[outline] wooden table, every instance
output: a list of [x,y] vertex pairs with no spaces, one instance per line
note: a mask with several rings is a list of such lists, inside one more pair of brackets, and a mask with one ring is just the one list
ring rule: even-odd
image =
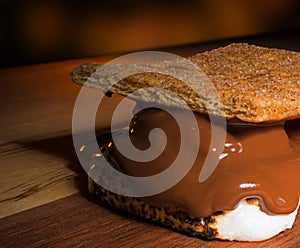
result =
[[[7,247],[271,247],[293,247],[300,242],[300,221],[299,216],[293,229],[285,232],[272,239],[263,242],[253,243],[214,241],[207,241],[190,237],[118,212],[111,210],[95,201],[87,192],[86,176],[78,161],[73,148],[71,126],[73,106],[80,87],[72,83],[69,77],[69,72],[77,65],[86,62],[93,62],[104,63],[113,57],[102,57],[93,59],[80,59],[15,68],[1,69],[0,74],[1,89],[0,108],[1,117],[0,128],[0,234],[0,247]],[[114,96],[104,100],[104,114],[97,121],[97,129],[108,127],[112,105],[118,101],[118,97]],[[202,44],[175,50],[180,54],[189,54],[219,45],[224,42],[209,44]],[[254,38],[259,42],[268,42],[268,38],[262,39]],[[269,39],[270,44],[275,41]]]

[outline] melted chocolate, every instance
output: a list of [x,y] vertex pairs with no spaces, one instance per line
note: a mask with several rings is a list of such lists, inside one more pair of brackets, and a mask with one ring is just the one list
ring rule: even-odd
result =
[[[299,200],[300,172],[300,121],[298,120],[268,125],[238,125],[238,122],[228,123],[226,140],[222,154],[218,156],[219,162],[217,167],[207,180],[200,183],[198,179],[205,159],[209,151],[211,136],[211,125],[215,125],[218,129],[224,128],[215,123],[210,124],[209,120],[199,114],[195,114],[199,127],[191,127],[183,133],[189,136],[191,146],[195,137],[194,132],[195,128],[199,128],[200,138],[200,146],[196,161],[187,175],[177,184],[165,192],[152,196],[143,198],[147,202],[160,206],[176,205],[188,211],[193,215],[202,217],[209,216],[220,210],[233,210],[241,199],[255,197],[260,199],[260,206],[263,211],[272,214],[285,214],[290,213],[296,209]],[[180,148],[180,131],[177,123],[168,113],[155,109],[150,109],[139,112],[133,119],[130,129],[130,137],[133,144],[140,149],[147,149],[149,145],[148,134],[154,128],[161,128],[167,136],[167,144],[162,154],[152,161],[143,163],[127,159],[112,145],[112,152],[124,173],[135,176],[150,176],[162,171],[172,164]],[[184,120],[186,115],[184,110],[178,110]],[[159,138],[151,144],[159,147]],[[188,146],[182,149],[189,149]]]

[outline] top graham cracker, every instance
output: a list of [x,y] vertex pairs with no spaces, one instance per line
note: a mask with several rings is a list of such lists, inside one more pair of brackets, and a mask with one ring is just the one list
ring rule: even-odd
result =
[[204,98],[199,96],[196,92],[205,91],[202,84],[193,84],[192,88],[178,79],[173,77],[158,73],[148,73],[148,72],[136,74],[126,77],[108,89],[104,80],[98,80],[94,75],[97,70],[102,65],[94,64],[84,64],[79,66],[72,71],[70,75],[74,82],[85,86],[97,88],[107,93],[113,93],[126,96],[130,93],[134,92],[141,88],[148,87],[153,87],[167,89],[174,93],[182,99],[188,104],[184,106],[172,95],[158,94],[151,91],[130,95],[134,100],[144,102],[154,102],[174,107],[185,107],[187,106],[195,112],[202,113],[211,113],[229,118],[236,118],[242,121],[255,123],[264,122],[273,122],[298,118],[300,117],[300,53],[278,49],[261,47],[244,43],[235,43],[230,45],[191,56],[187,59],[196,64],[205,74],[214,86],[222,104],[222,108],[206,96],[210,95],[206,93]]

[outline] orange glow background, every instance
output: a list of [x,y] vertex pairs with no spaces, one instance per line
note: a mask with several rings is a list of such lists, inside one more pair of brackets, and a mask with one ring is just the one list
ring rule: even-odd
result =
[[298,17],[299,9],[299,0],[254,0],[250,1],[232,0],[205,0],[201,1],[191,0],[182,1],[176,0],[157,0],[149,1],[127,0],[105,0],[83,1],[74,0],[64,1],[52,0],[36,1],[32,0],[26,1],[7,1],[0,2],[1,13],[0,22],[0,46],[1,66],[11,66],[80,57],[95,56],[114,53],[134,51],[144,49],[150,49],[201,42],[286,30],[294,30],[300,28],[300,22]]

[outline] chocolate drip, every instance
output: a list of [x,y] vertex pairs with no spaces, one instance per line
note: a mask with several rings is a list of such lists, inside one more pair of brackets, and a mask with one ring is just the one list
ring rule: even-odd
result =
[[[144,200],[159,206],[176,205],[196,216],[209,216],[217,211],[233,210],[241,199],[248,198],[259,198],[261,210],[271,214],[288,214],[295,210],[299,202],[300,170],[300,120],[269,125],[239,125],[228,122],[227,129],[227,135],[222,154],[218,156],[219,162],[217,167],[208,179],[200,183],[198,179],[205,159],[209,151],[211,136],[211,125],[219,125],[214,123],[210,124],[209,120],[199,114],[195,114],[198,126],[184,130],[184,134],[189,136],[192,145],[194,140],[193,130],[199,127],[200,139],[200,146],[196,161],[187,175],[177,184],[168,190],[160,194],[144,198]],[[134,145],[140,149],[147,149],[149,145],[148,134],[154,128],[161,128],[167,136],[167,144],[162,154],[152,161],[143,163],[130,160],[123,156],[112,145],[112,152],[124,173],[135,176],[149,176],[161,172],[171,165],[177,155],[180,148],[180,130],[174,118],[167,113],[158,109],[142,110],[136,115],[130,129],[130,137]],[[183,120],[186,116],[184,110],[179,110]],[[156,143],[152,143],[155,147],[159,142],[159,138]],[[188,146],[182,149],[189,149]]]

